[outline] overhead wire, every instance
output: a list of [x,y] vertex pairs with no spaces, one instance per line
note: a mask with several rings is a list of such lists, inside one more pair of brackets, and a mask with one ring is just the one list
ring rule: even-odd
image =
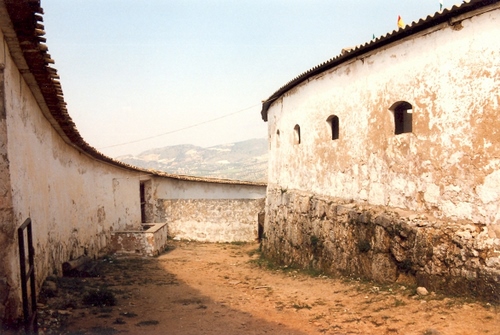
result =
[[253,108],[260,105],[258,104],[252,106],[230,113],[211,119],[191,125],[170,131],[164,133],[151,136],[131,141],[121,143],[102,147],[98,148],[99,150],[104,149],[116,147],[145,141],[147,140],[164,136],[174,133],[182,131],[202,125],[216,121],[225,118],[242,112]]

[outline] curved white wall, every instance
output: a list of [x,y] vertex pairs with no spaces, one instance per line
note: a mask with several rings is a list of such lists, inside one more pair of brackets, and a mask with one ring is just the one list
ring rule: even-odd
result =
[[[495,10],[468,18],[453,27],[445,24],[400,41],[318,75],[289,91],[272,104],[268,112],[269,137],[271,145],[269,171],[269,187],[302,190],[329,196],[429,213],[442,218],[464,219],[491,224],[500,222],[500,124],[498,117],[500,110],[500,34],[500,10]],[[413,132],[395,136],[393,114],[389,109],[396,101],[406,101],[413,105]],[[340,119],[340,139],[332,141],[326,119],[333,114]],[[294,127],[297,123],[301,128],[301,145],[294,145]]]
[[1,229],[9,243],[1,246],[9,251],[2,260],[3,271],[0,276],[0,280],[6,284],[0,288],[0,295],[7,296],[0,307],[0,319],[15,317],[16,311],[19,311],[20,293],[19,263],[16,230],[27,218],[31,218],[33,225],[33,241],[35,252],[35,272],[38,286],[51,273],[61,274],[61,263],[85,254],[95,258],[108,243],[111,231],[125,228],[128,224],[138,226],[140,222],[139,183],[139,173],[98,161],[83,153],[63,140],[43,114],[28,85],[25,81],[10,55],[10,51],[2,35],[1,49],[4,79],[1,84],[5,93],[5,117],[6,153],[1,157],[8,170],[10,195],[1,195],[11,202],[8,206],[2,201],[2,213],[7,210],[10,214],[2,217]]

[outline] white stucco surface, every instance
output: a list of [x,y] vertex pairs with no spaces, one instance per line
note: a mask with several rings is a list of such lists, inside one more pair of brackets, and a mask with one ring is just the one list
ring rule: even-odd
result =
[[162,178],[161,183],[157,183],[155,193],[159,199],[256,199],[265,198],[266,190],[266,185],[245,185],[241,184],[204,182]]
[[[454,25],[444,24],[363,55],[316,76],[292,89],[271,105],[268,111],[268,131],[270,143],[269,182],[270,188],[294,189],[372,204],[402,208],[431,214],[441,218],[462,219],[495,225],[500,223],[500,173],[500,124],[497,117],[500,110],[500,40],[500,10],[496,9],[466,18]],[[394,135],[394,117],[389,108],[399,100],[412,104],[413,132]],[[340,136],[338,140],[331,140],[331,133],[326,120],[331,115],[339,116]],[[294,144],[294,125],[300,125],[302,143]]]
[[2,83],[5,94],[4,106],[6,130],[5,152],[3,158],[8,164],[9,206],[2,200],[2,211],[8,210],[12,215],[1,222],[1,229],[9,235],[9,244],[4,245],[10,254],[2,259],[3,272],[0,279],[5,281],[8,290],[1,289],[0,295],[7,295],[7,313],[16,313],[19,309],[21,299],[17,240],[16,229],[28,218],[32,219],[37,287],[49,274],[60,274],[62,263],[85,254],[95,258],[108,245],[110,232],[129,225],[140,225],[139,182],[139,172],[114,166],[96,160],[64,141],[44,115],[30,88],[19,71],[11,56],[2,34],[2,42],[0,46],[1,61],[4,75]]

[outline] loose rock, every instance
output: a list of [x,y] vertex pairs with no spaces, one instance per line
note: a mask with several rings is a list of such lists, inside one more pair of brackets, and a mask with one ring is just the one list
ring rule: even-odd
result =
[[425,296],[429,294],[428,290],[424,287],[418,287],[416,291],[419,296]]

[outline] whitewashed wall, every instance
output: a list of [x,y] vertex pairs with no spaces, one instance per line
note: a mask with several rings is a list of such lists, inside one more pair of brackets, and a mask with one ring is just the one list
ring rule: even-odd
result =
[[[465,219],[499,226],[500,220],[500,124],[499,118],[500,53],[500,11],[496,10],[466,19],[454,26],[445,24],[370,53],[318,75],[288,92],[270,107],[268,114],[269,138],[271,145],[269,171],[270,188],[276,187],[309,191],[318,194],[429,213],[441,218]],[[413,105],[413,132],[394,136],[393,113],[388,109],[397,101],[406,101]],[[340,139],[332,141],[326,119],[334,113],[340,120]],[[301,126],[302,144],[294,145],[293,130],[296,123]]]
[[[500,92],[500,5],[496,4],[480,12],[472,12],[451,26],[446,23],[404,38],[343,63],[306,80],[288,91],[271,104],[267,115],[270,146],[266,215],[262,248],[265,255],[282,263],[314,268],[326,272],[422,286],[450,294],[469,295],[498,303],[500,295]],[[395,134],[394,116],[390,108],[400,100],[412,104],[413,129],[411,133]],[[327,120],[333,114],[339,118],[339,138],[334,141]],[[294,127],[300,125],[301,144],[297,144]]]
[[97,161],[65,142],[46,119],[33,95],[10,56],[3,37],[0,52],[3,58],[1,62],[5,67],[3,84],[5,91],[6,154],[8,167],[11,205],[8,209],[12,215],[11,220],[1,222],[3,232],[7,231],[9,254],[7,258],[2,259],[5,272],[0,275],[10,289],[8,293],[0,292],[7,295],[3,314],[14,314],[18,312],[20,301],[20,284],[16,229],[28,218],[32,219],[37,282],[39,286],[47,275],[61,272],[62,263],[85,253],[95,258],[101,250],[106,247],[110,237],[110,231],[123,228],[127,225],[140,225],[139,184],[139,172],[127,170]]
[[[50,115],[39,87],[25,63],[24,55],[19,47],[5,4],[0,3],[1,28],[0,37],[0,131],[0,326],[14,322],[21,314],[21,297],[18,243],[16,230],[28,218],[32,219],[35,257],[35,271],[38,289],[48,274],[61,274],[62,263],[85,254],[91,257],[96,257],[110,246],[111,232],[128,230],[139,231],[141,227],[140,185],[144,182],[147,204],[146,213],[151,220],[167,220],[163,202],[177,198],[184,199],[212,200],[222,199],[241,209],[242,219],[233,218],[231,223],[235,230],[231,236],[238,236],[242,224],[257,226],[257,212],[255,214],[255,222],[248,222],[246,214],[263,210],[265,185],[240,185],[230,183],[179,180],[165,177],[160,173],[151,174],[142,170],[96,159],[66,138],[62,131],[57,131],[59,124]],[[161,232],[160,250],[166,239],[166,229]],[[154,249],[149,254],[156,254],[162,251]]]
[[155,191],[156,197],[160,199],[256,199],[265,198],[266,190],[266,185],[260,184],[238,184],[237,182],[223,183],[217,183],[205,181],[193,181],[170,178],[155,178],[157,185]]

